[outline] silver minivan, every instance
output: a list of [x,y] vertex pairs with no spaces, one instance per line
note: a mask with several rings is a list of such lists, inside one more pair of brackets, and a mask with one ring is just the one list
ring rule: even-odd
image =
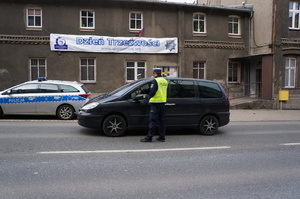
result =
[[58,119],[67,120],[74,118],[75,114],[78,110],[80,106],[88,101],[90,97],[90,93],[83,84],[76,82],[66,81],[52,80],[48,80],[45,78],[38,78],[37,80],[31,81],[26,82],[15,86],[0,92],[0,117],[7,115],[57,115]]

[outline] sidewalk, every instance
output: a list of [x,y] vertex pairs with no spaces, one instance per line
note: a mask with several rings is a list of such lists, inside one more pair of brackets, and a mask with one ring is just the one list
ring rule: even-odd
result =
[[300,110],[272,110],[264,109],[252,110],[238,109],[236,110],[230,110],[230,121],[299,121],[300,123]]

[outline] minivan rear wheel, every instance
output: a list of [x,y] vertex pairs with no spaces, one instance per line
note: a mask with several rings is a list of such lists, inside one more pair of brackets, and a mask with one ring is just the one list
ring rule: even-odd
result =
[[216,133],[218,129],[219,125],[219,121],[218,120],[215,116],[209,115],[207,116],[206,116],[201,120],[199,125],[200,133],[204,135],[212,135]]
[[104,120],[103,125],[103,131],[106,136],[115,137],[121,136],[125,134],[126,128],[126,122],[124,118],[118,115],[110,115]]

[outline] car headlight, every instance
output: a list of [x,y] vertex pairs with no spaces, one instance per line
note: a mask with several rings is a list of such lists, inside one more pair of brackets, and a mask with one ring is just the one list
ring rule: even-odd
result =
[[86,110],[91,109],[92,109],[98,106],[100,104],[97,102],[94,102],[90,103],[82,107],[82,109]]

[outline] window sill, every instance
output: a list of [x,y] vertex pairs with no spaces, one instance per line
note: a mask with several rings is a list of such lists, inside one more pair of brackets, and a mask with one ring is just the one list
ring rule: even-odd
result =
[[80,31],[95,31],[95,29],[88,29],[80,28]]
[[[136,34],[138,36],[140,32],[141,31],[137,31],[129,30],[129,33],[132,34]],[[142,36],[144,35],[143,33]]]
[[299,31],[300,29],[300,28],[289,28],[289,30],[295,31]]
[[143,29],[129,29],[129,32],[133,33],[137,33],[141,31]]
[[230,35],[229,33],[228,37],[231,38],[242,38],[242,36],[240,35]]
[[197,33],[193,32],[193,36],[198,37],[206,37],[207,35],[207,33]]
[[80,81],[81,83],[88,84],[94,84],[98,82],[94,81]]
[[26,27],[26,30],[35,31],[42,31],[42,28],[40,27],[35,28],[33,27]]

